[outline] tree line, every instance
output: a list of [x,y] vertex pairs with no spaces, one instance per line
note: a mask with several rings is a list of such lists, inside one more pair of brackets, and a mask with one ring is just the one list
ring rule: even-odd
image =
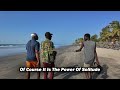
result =
[[[100,33],[99,34],[99,38],[97,34],[95,34],[91,36],[91,40],[95,41],[96,42],[112,42],[119,41],[120,43],[120,22],[118,21],[112,21],[112,22],[108,24],[110,25],[108,25],[103,28],[102,29]],[[76,39],[74,44],[78,44],[83,41],[83,38],[78,38]]]

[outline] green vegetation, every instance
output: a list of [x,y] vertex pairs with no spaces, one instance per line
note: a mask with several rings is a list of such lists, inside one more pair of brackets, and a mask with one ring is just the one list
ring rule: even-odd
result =
[[96,41],[94,42],[98,42],[99,41],[98,36],[96,33],[95,35],[93,35],[91,36],[91,40]]
[[78,44],[82,42],[83,40],[83,38],[79,38],[75,40],[75,44]]
[[[119,21],[112,21],[112,22],[108,24],[110,25],[105,26],[101,31],[99,35],[100,36],[99,39],[97,34],[91,36],[91,40],[95,41],[96,42],[101,42],[99,41],[106,42],[110,42],[114,41],[112,42],[116,41],[120,41],[120,25]],[[79,38],[75,40],[76,45],[77,44],[81,42],[82,40],[83,42],[83,38]]]

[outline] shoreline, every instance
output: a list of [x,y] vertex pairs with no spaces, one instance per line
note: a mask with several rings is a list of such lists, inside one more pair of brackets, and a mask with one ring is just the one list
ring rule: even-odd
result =
[[20,54],[26,52],[25,47],[11,47],[7,48],[0,48],[0,57],[4,57],[14,55]]
[[[18,53],[14,53],[6,55],[0,56],[0,59],[3,58],[11,56],[19,55],[27,53],[25,52],[16,52]],[[58,51],[59,50],[61,51],[67,48],[74,46],[79,47],[79,45],[67,45],[65,46],[60,46],[55,49],[56,50]],[[98,47],[95,49],[104,49],[109,51],[110,50],[116,51],[120,51],[120,50],[112,49],[102,48]],[[61,49],[62,50],[60,50],[60,49]]]
[[13,57],[21,55],[26,55],[26,52],[23,52],[19,53],[13,54],[2,56],[0,56],[0,60],[6,58]]

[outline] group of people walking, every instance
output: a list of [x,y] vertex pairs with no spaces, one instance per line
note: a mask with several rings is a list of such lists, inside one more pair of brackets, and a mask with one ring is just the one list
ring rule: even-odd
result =
[[[45,38],[45,40],[41,42],[41,44],[37,41],[39,38],[37,34],[36,33],[32,33],[31,35],[32,39],[28,41],[28,43],[26,45],[27,54],[26,63],[26,67],[30,68],[41,67],[41,65],[45,68],[50,68],[55,67],[55,63],[54,63],[57,53],[55,50],[55,47],[53,42],[52,41],[52,35],[54,35],[49,32],[46,32],[45,35],[46,40]],[[78,52],[81,51],[84,46],[84,53],[85,57],[84,62],[84,67],[93,67],[93,64],[95,61],[96,60],[97,65],[100,65],[97,54],[96,49],[96,44],[95,42],[90,40],[90,34],[88,34],[88,33],[84,35],[84,40],[81,45],[79,49],[74,52]],[[44,73],[44,79],[53,79],[54,77],[54,72],[51,71],[50,73],[50,77],[48,77],[48,73],[46,70]],[[87,72],[85,73],[86,79],[90,79],[92,78],[92,74],[89,72]],[[27,74],[26,78],[29,79],[30,79],[30,72],[27,72]],[[37,75],[37,79],[40,79],[40,72],[36,72],[38,73]],[[42,62],[42,63],[39,62],[43,61]]]

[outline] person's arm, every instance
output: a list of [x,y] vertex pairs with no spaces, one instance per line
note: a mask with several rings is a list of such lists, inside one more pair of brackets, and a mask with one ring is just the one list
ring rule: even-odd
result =
[[40,55],[39,51],[35,50],[37,61],[37,65],[40,65]]
[[28,44],[27,42],[26,46],[26,50],[27,50]]
[[40,67],[40,51],[39,53],[40,48],[40,44],[38,42],[35,47],[35,52],[38,64],[37,62],[38,67],[39,65]]
[[96,49],[96,42],[95,44],[95,49],[94,53],[95,51],[95,56],[97,65],[100,65],[97,54]]
[[77,52],[81,51],[84,46],[83,42],[82,41],[80,49],[76,50],[76,52]]

